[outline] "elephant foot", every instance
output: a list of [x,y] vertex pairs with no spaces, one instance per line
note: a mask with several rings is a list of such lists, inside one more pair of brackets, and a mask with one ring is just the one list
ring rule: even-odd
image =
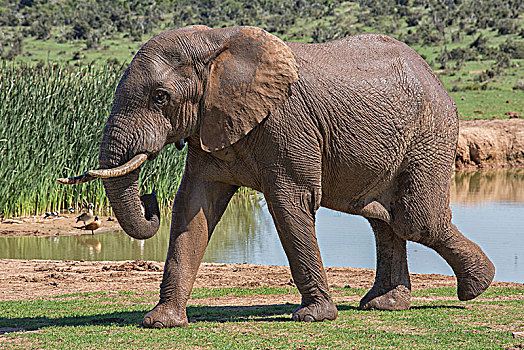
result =
[[185,308],[181,311],[170,306],[166,303],[159,303],[155,308],[146,314],[142,322],[142,326],[146,328],[159,328],[180,327],[184,327],[188,325],[188,321],[186,313]]
[[483,254],[482,255],[480,261],[471,265],[475,266],[464,270],[468,272],[456,274],[457,278],[457,293],[459,300],[464,301],[473,299],[481,294],[490,286],[495,274],[495,268],[491,261]]
[[338,312],[336,307],[331,299],[328,300],[314,301],[310,303],[306,303],[303,301],[301,306],[294,311],[293,316],[293,320],[300,322],[319,322],[329,320],[334,320],[338,317]]
[[359,309],[364,310],[381,310],[396,311],[405,310],[410,307],[410,300],[411,292],[405,285],[399,285],[394,288],[387,291],[386,290],[373,287],[364,297],[360,302]]

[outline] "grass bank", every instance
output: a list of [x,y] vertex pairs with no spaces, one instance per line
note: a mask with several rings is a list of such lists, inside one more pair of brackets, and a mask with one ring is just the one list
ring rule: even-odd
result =
[[199,288],[194,290],[188,307],[189,327],[181,329],[144,329],[138,326],[143,316],[157,302],[157,293],[112,292],[78,293],[20,301],[0,301],[0,330],[0,349],[22,349],[35,348],[58,349],[69,348],[114,349],[149,348],[160,349],[180,348],[189,349],[309,349],[358,348],[441,349],[445,348],[490,349],[514,349],[524,347],[524,340],[513,336],[514,331],[524,329],[524,293],[523,288],[492,287],[476,301],[465,302],[455,301],[455,288],[446,287],[416,290],[412,308],[402,312],[357,311],[358,299],[365,293],[365,289],[345,288],[334,288],[332,292],[339,310],[339,319],[329,322],[308,324],[291,322],[290,317],[297,305],[283,302],[246,306],[246,300],[256,298],[266,299],[292,297],[296,289],[260,287],[255,288]]

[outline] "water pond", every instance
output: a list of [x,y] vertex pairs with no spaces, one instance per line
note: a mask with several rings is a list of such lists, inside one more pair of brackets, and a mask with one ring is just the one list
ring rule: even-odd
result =
[[[524,282],[524,168],[515,168],[467,172],[456,172],[452,186],[452,203],[453,221],[466,236],[481,246],[496,266],[496,279],[501,281]],[[94,235],[72,236],[1,238],[0,243],[0,258],[79,260],[126,260],[137,259],[163,261],[167,253],[170,217],[165,217],[159,234],[147,241],[134,240],[121,231]],[[242,262],[260,264],[287,265],[287,261],[263,198],[234,198],[212,237],[204,258],[208,262]],[[317,237],[325,266],[349,266],[375,269],[375,253],[374,236],[366,219],[321,208],[317,213]],[[452,271],[442,258],[433,251],[421,245],[408,242],[408,258],[410,271],[416,273],[438,273],[452,275]]]

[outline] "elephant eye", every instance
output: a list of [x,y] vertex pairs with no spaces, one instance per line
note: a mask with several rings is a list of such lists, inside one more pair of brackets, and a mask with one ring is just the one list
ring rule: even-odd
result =
[[157,105],[162,106],[166,104],[169,100],[169,96],[167,92],[162,90],[157,90],[154,95],[153,98],[153,102]]

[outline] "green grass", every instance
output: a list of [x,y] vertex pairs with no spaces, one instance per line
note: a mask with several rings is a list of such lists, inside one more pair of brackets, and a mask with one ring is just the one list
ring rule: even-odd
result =
[[[143,43],[124,38],[121,34],[112,38],[104,40],[102,45],[97,49],[86,49],[84,43],[80,41],[66,42],[59,42],[55,37],[44,41],[29,37],[24,42],[24,51],[27,53],[17,61],[33,64],[40,62],[44,62],[52,64],[56,63],[78,65],[83,66],[87,64],[93,64],[104,65],[108,59],[115,60],[126,64],[130,62],[134,55],[139,49]],[[163,30],[159,30],[154,34],[159,34]]]
[[233,287],[231,288],[221,288],[217,289],[201,288],[193,290],[191,297],[194,299],[200,299],[214,297],[227,296],[225,295],[234,296],[262,295],[295,294],[299,292],[294,288],[281,288],[269,287],[249,288]]
[[[503,287],[492,287],[485,291],[480,298],[497,298],[507,296],[524,295],[524,288],[520,289],[509,288]],[[454,297],[456,294],[456,288],[452,287],[442,287],[440,288],[426,289],[413,291],[412,295],[416,297],[426,297],[437,296]]]
[[514,60],[515,67],[511,67],[505,70],[500,76],[496,76],[486,81],[487,90],[469,90],[467,89],[481,85],[478,80],[481,73],[469,73],[478,71],[489,70],[495,61],[469,62],[465,63],[460,71],[456,71],[448,70],[438,74],[445,87],[457,104],[460,118],[465,119],[491,119],[495,116],[502,119],[509,117],[504,113],[511,112],[516,112],[524,117],[524,91],[516,89],[514,89],[518,82],[524,82],[524,70],[521,68],[524,64],[524,60]]
[[[290,322],[290,317],[297,305],[286,303],[282,304],[243,306],[241,298],[236,306],[203,306],[200,298],[241,297],[254,295],[269,296],[297,293],[288,288],[225,288],[215,289],[203,288],[195,290],[189,303],[188,314],[191,321],[189,327],[180,329],[143,329],[139,325],[144,314],[154,306],[157,299],[156,293],[115,292],[81,293],[32,300],[0,302],[0,329],[7,334],[0,336],[0,349],[17,349],[40,348],[50,349],[73,348],[106,349],[127,349],[150,348],[160,349],[179,348],[233,349],[256,348],[277,349],[390,348],[409,349],[413,348],[432,349],[452,348],[477,349],[493,349],[518,348],[524,346],[523,340],[514,338],[511,332],[524,330],[524,304],[522,288],[491,288],[477,301],[461,302],[452,297],[429,301],[414,301],[411,309],[399,312],[361,311],[357,309],[357,302],[338,302],[339,316],[336,321],[310,324]],[[416,291],[413,296],[448,296],[451,291],[450,287]]]

